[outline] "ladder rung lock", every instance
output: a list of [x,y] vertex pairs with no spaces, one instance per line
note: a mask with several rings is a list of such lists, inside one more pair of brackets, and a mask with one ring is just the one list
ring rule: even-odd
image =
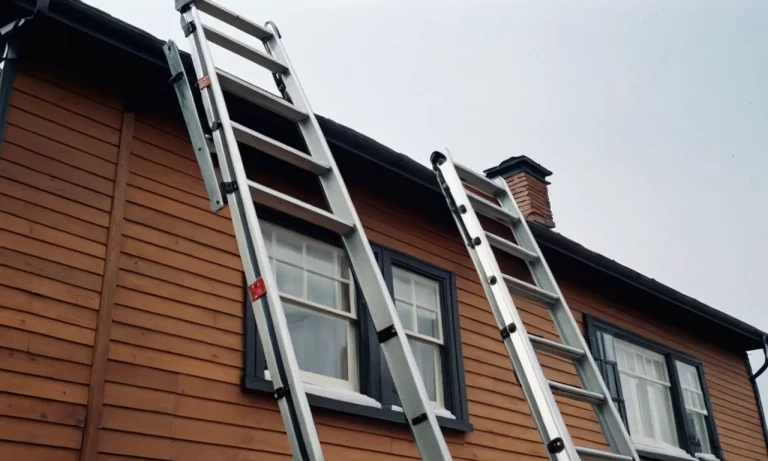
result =
[[298,167],[319,175],[327,172],[330,168],[329,166],[318,162],[308,155],[296,149],[241,125],[235,122],[231,122],[232,127],[237,141],[257,149],[265,153]]
[[413,418],[411,421],[412,426],[416,426],[428,420],[428,417],[426,413],[423,413],[418,416]]
[[568,346],[559,342],[550,340],[542,337],[529,335],[529,339],[536,350],[543,352],[551,353],[570,360],[575,360],[583,358],[585,354],[584,351],[574,347]]
[[477,195],[470,191],[465,191],[475,211],[483,215],[502,222],[506,224],[519,221],[519,218],[515,215],[509,212],[500,206],[489,201]]
[[578,454],[585,459],[605,460],[614,461],[634,461],[632,457],[630,456],[589,448],[576,446],[575,449]]
[[458,163],[454,162],[458,175],[462,181],[492,196],[497,197],[504,193],[505,191],[502,187],[482,175],[477,173],[469,168]]
[[382,344],[398,335],[395,327],[396,326],[392,325],[377,332],[377,338],[380,344]]
[[565,446],[563,439],[560,437],[551,440],[547,445],[548,452],[552,454],[556,454],[564,450]]
[[605,396],[601,394],[576,387],[553,381],[548,381],[553,394],[559,395],[567,397],[594,405],[602,403],[605,399]]
[[511,336],[511,334],[515,332],[517,328],[516,324],[512,323],[510,323],[510,324],[500,329],[500,332],[502,339],[506,339]]
[[286,73],[288,68],[267,54],[258,50],[207,25],[203,25],[204,31],[208,40],[263,67],[272,72],[279,73]]
[[297,108],[286,100],[271,93],[257,86],[219,69],[217,72],[220,84],[224,91],[237,96],[262,107],[295,122],[301,121],[307,118],[307,114]]
[[260,40],[265,41],[272,37],[272,33],[267,29],[242,17],[236,13],[220,5],[209,0],[198,0],[195,5],[199,10]]
[[513,256],[517,257],[526,261],[531,262],[539,259],[537,254],[522,247],[508,240],[486,231],[485,233],[490,245],[503,251]]
[[249,180],[248,184],[250,188],[252,197],[255,202],[280,211],[341,235],[345,235],[354,229],[354,225],[338,218],[332,214],[326,211],[285,194]]
[[536,286],[515,278],[508,275],[503,275],[505,281],[507,285],[513,293],[528,299],[544,303],[550,303],[557,300],[558,296],[555,294],[542,289]]
[[274,391],[274,395],[277,400],[283,399],[288,393],[288,388],[284,386],[283,387],[279,387]]

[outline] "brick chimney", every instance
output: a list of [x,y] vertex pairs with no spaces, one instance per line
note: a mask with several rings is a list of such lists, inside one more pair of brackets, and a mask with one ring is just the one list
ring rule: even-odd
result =
[[503,161],[497,166],[485,170],[486,176],[490,178],[501,177],[505,179],[522,213],[528,221],[535,222],[551,228],[555,228],[547,187],[550,183],[545,179],[553,173],[525,155],[515,156]]

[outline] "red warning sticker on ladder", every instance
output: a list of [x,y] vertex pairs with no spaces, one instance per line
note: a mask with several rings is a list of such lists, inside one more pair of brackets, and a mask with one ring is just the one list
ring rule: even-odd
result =
[[260,298],[266,293],[266,289],[263,278],[259,277],[255,282],[248,286],[248,290],[251,301],[254,302]]

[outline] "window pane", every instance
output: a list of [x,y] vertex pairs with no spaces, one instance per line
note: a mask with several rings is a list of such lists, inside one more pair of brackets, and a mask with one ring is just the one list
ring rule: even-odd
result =
[[271,227],[263,226],[262,229],[262,234],[268,254],[271,255],[273,254],[272,242],[273,234]]
[[609,361],[616,361],[616,357],[614,345],[614,340],[613,336],[602,332],[598,334],[602,338],[604,349],[605,359]]
[[303,279],[303,271],[300,269],[278,261],[275,264],[275,269],[279,292],[301,298],[304,298]]
[[306,244],[306,267],[326,275],[336,275],[335,268],[335,256],[336,252],[329,248],[318,246],[311,244]]
[[706,418],[703,414],[691,411],[687,411],[687,415],[690,428],[689,428],[695,438],[695,442],[693,442],[699,446],[696,449],[698,453],[703,453],[710,454],[712,453],[708,437]]
[[396,309],[400,318],[401,322],[406,330],[414,331],[413,319],[412,312],[413,307],[410,305],[401,301],[395,301]]
[[403,271],[397,268],[393,268],[394,288],[394,292],[395,296],[404,299],[413,300],[411,281],[407,274]]
[[418,333],[423,334],[440,340],[437,312],[425,309],[417,308],[416,313],[417,313]]
[[338,301],[338,291],[337,287],[338,283],[334,280],[309,272],[307,272],[307,300],[322,305],[335,309],[340,308]]
[[640,414],[641,432],[643,436],[653,439],[654,434],[651,396],[649,392],[648,385],[644,380],[635,380],[637,391],[637,408],[632,409]]
[[300,239],[293,234],[281,232],[276,232],[276,245],[274,249],[276,258],[298,265],[302,265],[302,244]]
[[337,276],[343,279],[351,280],[348,262],[346,255],[342,253],[337,254],[338,262],[338,271]]
[[614,339],[622,389],[624,395],[631,436],[636,443],[661,447],[670,446],[678,447],[678,443],[669,382],[665,359],[662,355],[627,342],[618,339]]
[[656,411],[659,431],[656,435],[661,435],[662,440],[666,443],[673,446],[678,446],[678,442],[670,392],[669,388],[653,383],[650,387],[654,396],[654,406],[652,411]]
[[422,378],[424,382],[430,401],[436,401],[437,394],[436,357],[435,350],[437,346],[413,340],[409,340],[417,364]]
[[347,321],[317,313],[308,309],[297,307],[284,302],[284,308],[292,341],[300,369],[306,371],[344,380],[349,380],[348,365],[348,330],[350,326]]
[[683,389],[684,400],[686,408],[691,410],[695,410],[706,415],[707,411],[700,382],[697,368],[691,365],[678,361],[675,363],[680,377],[681,386]]
[[438,294],[439,285],[437,283],[430,280],[425,280],[421,278],[415,278],[415,287],[416,303],[420,305],[437,311],[439,307]]

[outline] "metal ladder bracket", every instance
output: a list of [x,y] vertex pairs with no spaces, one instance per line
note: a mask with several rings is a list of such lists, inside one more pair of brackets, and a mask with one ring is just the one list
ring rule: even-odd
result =
[[209,199],[212,212],[216,212],[224,207],[225,202],[220,189],[211,154],[203,131],[194,100],[177,46],[173,41],[169,40],[163,47],[167,58],[172,76],[169,82],[173,84],[190,137],[191,141]]

